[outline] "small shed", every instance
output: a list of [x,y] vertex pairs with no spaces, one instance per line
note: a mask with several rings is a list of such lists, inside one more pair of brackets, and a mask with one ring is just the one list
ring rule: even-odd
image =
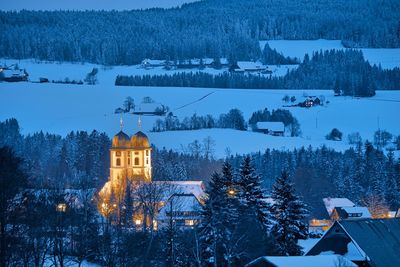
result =
[[282,136],[284,135],[285,127],[283,123],[281,122],[257,122],[256,126],[257,130],[258,131],[263,132],[263,133],[275,136]]

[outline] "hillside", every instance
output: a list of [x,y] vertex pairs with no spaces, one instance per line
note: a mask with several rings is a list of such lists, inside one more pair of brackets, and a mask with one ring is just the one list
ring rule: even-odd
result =
[[[169,107],[172,112],[181,119],[196,113],[200,115],[211,114],[216,117],[232,108],[239,108],[247,121],[253,112],[265,108],[270,110],[280,108],[284,105],[282,97],[287,94],[302,100],[304,94],[323,96],[331,103],[324,106],[309,108],[294,107],[289,109],[298,120],[302,131],[302,137],[274,137],[256,133],[217,129],[180,132],[149,133],[151,140],[158,147],[172,148],[179,151],[195,140],[201,140],[210,135],[215,141],[216,145],[215,155],[222,158],[226,153],[226,147],[230,148],[231,153],[239,153],[254,152],[268,148],[287,149],[311,145],[316,147],[324,144],[339,150],[349,147],[346,136],[354,132],[359,132],[363,139],[372,140],[373,134],[379,127],[397,135],[400,134],[400,126],[397,122],[397,115],[400,108],[400,91],[377,91],[376,97],[368,98],[334,97],[332,91],[320,90],[305,91],[301,90],[268,90],[214,89],[188,88],[116,87],[108,84],[86,85],[42,84],[36,83],[0,83],[0,120],[14,117],[18,119],[24,134],[43,130],[64,135],[73,130],[92,130],[105,131],[110,137],[119,130],[119,115],[113,114],[114,110],[121,106],[127,96],[134,98],[136,104],[139,104],[146,95]],[[325,135],[335,126],[344,133],[344,142],[325,141]],[[124,115],[125,131],[132,133],[137,130],[137,116]],[[143,130],[147,132],[152,128],[157,117],[142,117]]]

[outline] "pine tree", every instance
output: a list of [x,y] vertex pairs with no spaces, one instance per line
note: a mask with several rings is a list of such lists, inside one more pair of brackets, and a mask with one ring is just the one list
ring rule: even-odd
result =
[[252,165],[250,156],[246,156],[243,160],[240,168],[239,175],[239,197],[242,203],[241,204],[249,211],[254,212],[254,214],[263,229],[267,232],[270,226],[269,213],[269,206],[265,200],[266,198],[264,191],[261,186],[261,181],[260,176],[257,175]]
[[290,181],[287,173],[283,172],[281,176],[276,181],[273,187],[273,190],[271,195],[274,202],[272,206],[272,211],[275,218],[276,222],[272,228],[272,233],[277,241],[278,249],[278,253],[285,256],[302,255],[301,247],[297,243],[298,239],[302,239],[306,238],[308,233],[307,226],[302,220],[305,218],[307,212],[305,204],[303,203],[295,193],[294,186]]

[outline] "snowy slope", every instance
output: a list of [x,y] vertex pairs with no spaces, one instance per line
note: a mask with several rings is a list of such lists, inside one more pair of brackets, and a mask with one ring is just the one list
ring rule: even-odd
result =
[[[194,113],[201,115],[211,114],[216,117],[232,108],[238,108],[243,111],[244,116],[247,121],[254,111],[265,108],[272,109],[281,108],[284,103],[281,100],[284,95],[295,96],[299,100],[303,99],[304,90],[263,90],[180,88],[126,87],[116,87],[111,84],[103,83],[93,86],[83,85],[24,83],[0,83],[0,120],[14,117],[18,119],[24,134],[42,130],[64,135],[73,130],[92,130],[105,131],[111,136],[119,130],[119,117],[112,112],[121,105],[127,96],[133,97],[138,105],[145,96],[151,96],[154,100],[170,107],[171,111],[181,119]],[[229,146],[231,153],[255,152],[267,148],[288,149],[309,145],[318,146],[323,144],[341,150],[349,146],[346,141],[336,142],[325,140],[325,136],[334,126],[342,131],[345,137],[352,132],[360,132],[363,138],[371,139],[375,130],[379,127],[397,135],[400,134],[400,125],[397,120],[400,109],[400,91],[378,91],[374,98],[361,99],[346,97],[334,97],[330,90],[307,91],[309,95],[323,95],[330,103],[323,107],[315,107],[310,109],[298,108],[288,108],[301,123],[302,137],[274,137],[256,133],[220,129],[178,132],[149,133],[151,140],[155,145],[180,150],[196,139],[200,141],[209,135],[215,140],[216,146],[215,155],[219,157],[225,156],[225,149]],[[137,131],[137,116],[124,115],[125,127],[128,134]],[[142,117],[143,131],[149,131],[158,117]],[[204,100],[196,101],[209,94]]]
[[[83,81],[87,73],[88,73],[94,68],[98,68],[98,82],[101,84],[114,85],[116,76],[119,75],[173,75],[174,73],[189,72],[203,72],[215,75],[224,73],[228,71],[228,68],[219,69],[219,70],[208,67],[202,70],[196,68],[188,69],[166,70],[162,67],[156,67],[148,69],[144,69],[140,65],[126,66],[107,66],[85,63],[61,63],[32,60],[24,60],[0,59],[0,66],[5,65],[9,66],[17,63],[20,68],[26,69],[29,74],[30,81],[38,81],[40,77],[48,78],[50,80],[63,80],[68,77],[71,80]],[[272,71],[272,76],[284,76],[287,72],[289,70],[297,67],[297,65],[268,65],[268,69]]]
[[167,8],[179,6],[185,3],[194,2],[198,0],[116,0],[112,1],[102,0],[86,0],[82,1],[76,0],[38,0],[34,1],[28,0],[14,0],[12,1],[0,1],[0,10],[19,10],[23,9],[32,10],[99,10],[122,10],[141,9],[158,7],[163,8]]
[[[329,40],[321,39],[319,40],[281,40],[259,41],[262,50],[267,42],[272,49],[275,49],[279,52],[283,53],[283,55],[291,57],[296,57],[302,60],[304,56],[307,52],[311,56],[313,52],[322,50],[339,49],[345,49],[342,44],[340,40]],[[395,48],[391,49],[385,48],[361,48],[362,51],[366,60],[367,60],[372,64],[380,64],[384,68],[390,69],[396,67],[400,67],[400,48]]]

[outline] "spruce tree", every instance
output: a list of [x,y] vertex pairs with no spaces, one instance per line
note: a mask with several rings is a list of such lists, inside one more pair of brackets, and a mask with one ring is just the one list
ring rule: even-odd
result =
[[243,161],[240,167],[239,174],[239,196],[243,206],[249,211],[254,212],[254,214],[261,226],[267,232],[270,226],[269,213],[269,205],[265,200],[266,196],[261,186],[261,181],[260,176],[257,175],[252,165],[250,156],[246,156]]
[[287,173],[283,172],[281,176],[276,181],[273,187],[272,193],[271,195],[274,202],[272,206],[272,211],[275,218],[276,222],[272,228],[272,233],[277,241],[278,249],[278,254],[286,256],[302,255],[301,247],[297,243],[298,239],[302,239],[306,238],[308,233],[307,226],[303,221],[307,212],[305,204],[303,203],[295,193],[294,186],[290,181]]

